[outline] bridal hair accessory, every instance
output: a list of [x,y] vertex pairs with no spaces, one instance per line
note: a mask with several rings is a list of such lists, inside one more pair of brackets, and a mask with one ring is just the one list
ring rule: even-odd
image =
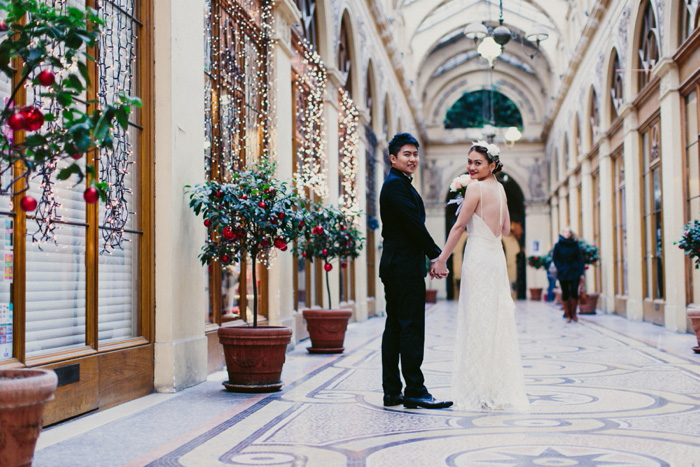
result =
[[455,178],[450,184],[450,191],[457,193],[457,197],[451,200],[446,204],[457,204],[457,208],[456,215],[458,215],[461,210],[464,201],[464,197],[468,185],[472,180],[470,174],[464,174]]
[[488,143],[487,141],[480,140],[472,143],[472,148],[477,147],[484,149],[486,151],[488,159],[492,162],[499,163],[500,149],[497,145]]

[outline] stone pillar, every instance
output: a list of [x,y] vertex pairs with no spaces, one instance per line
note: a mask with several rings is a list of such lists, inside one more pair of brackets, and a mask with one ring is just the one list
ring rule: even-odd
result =
[[[593,204],[591,165],[590,159],[586,159],[582,162],[581,169],[581,205],[583,225],[576,227],[578,235],[589,243],[593,243],[594,235]],[[592,271],[586,271],[586,277],[588,290],[592,290],[593,284],[593,276]]]
[[578,220],[578,213],[579,205],[577,185],[578,181],[573,173],[569,178],[569,201],[568,205],[569,219],[569,225],[577,236],[581,237],[582,235],[581,227]]
[[608,138],[602,138],[599,144],[599,170],[601,231],[600,250],[600,268],[602,276],[602,290],[599,305],[603,311],[611,313],[615,311],[615,279],[614,262],[615,242],[612,222],[604,220],[614,220],[614,196],[613,165],[610,153],[610,142]]
[[376,247],[375,254],[375,275],[376,283],[375,309],[378,315],[384,315],[386,304],[384,293],[384,287],[379,275],[379,268],[382,252],[383,239],[381,235],[382,230],[381,223],[381,219],[379,207],[379,198],[382,186],[385,180],[384,171],[384,151],[388,149],[388,143],[385,135],[379,139],[375,156],[375,183],[377,188],[376,205],[377,219],[381,225],[375,232]]
[[681,207],[685,205],[683,164],[679,162],[684,156],[684,147],[682,137],[681,97],[678,91],[679,78],[677,65],[666,56],[655,70],[660,77],[660,103],[662,176],[663,198],[663,239],[665,302],[665,325],[669,330],[685,332],[687,325],[685,306],[686,302],[685,277],[686,271],[684,253],[672,243],[681,237],[681,227],[684,223],[684,211]]
[[642,239],[639,233],[642,232],[642,218],[640,204],[642,199],[641,174],[641,168],[639,162],[639,155],[641,150],[638,128],[638,118],[637,111],[630,105],[626,104],[620,110],[624,123],[624,157],[626,205],[627,252],[627,275],[628,289],[626,310],[628,319],[640,322],[643,318],[643,276]]
[[207,305],[205,268],[201,266],[197,255],[206,235],[205,227],[188,207],[184,186],[203,182],[205,178],[203,157],[204,137],[204,75],[200,67],[194,72],[192,64],[202,64],[204,60],[204,2],[200,0],[184,2],[172,0],[154,2],[154,14],[158,19],[158,26],[154,31],[154,73],[158,84],[155,88],[155,163],[157,177],[155,191],[155,227],[158,237],[155,247],[155,299],[156,305],[154,358],[155,362],[154,387],[157,392],[173,392],[204,381],[207,375],[207,342],[204,332],[204,315]]
[[[567,215],[569,212],[569,203],[565,202],[570,199],[571,187],[560,186],[558,195],[559,203],[558,202],[559,209],[558,211],[559,217],[558,223],[559,227],[555,234],[555,239],[557,238],[561,230],[565,227],[569,225],[569,223],[567,220]],[[570,196],[567,198],[567,193]],[[571,217],[569,214],[569,218]]]
[[[525,243],[526,253],[527,257],[536,253],[541,256],[548,253],[552,245],[550,238],[551,229],[550,208],[548,204],[543,202],[527,202],[525,208],[527,219],[527,225]],[[541,287],[547,289],[548,283],[546,271],[541,270],[537,270],[531,267],[526,267],[527,275],[526,280],[528,287]],[[531,250],[536,241],[539,245],[539,252]]]
[[[361,210],[360,217],[358,220],[358,229],[363,237],[365,236],[367,221],[367,208],[366,210],[367,199],[366,192],[367,188],[366,181],[367,177],[366,162],[367,155],[366,150],[367,145],[366,140],[366,127],[370,119],[369,109],[360,111],[358,128],[359,136],[359,142],[357,150],[357,174],[356,179],[357,203]],[[364,321],[368,318],[367,299],[367,248],[365,247],[361,252],[360,256],[355,260],[355,295],[354,318],[357,321]]]
[[[275,48],[274,78],[273,82],[276,105],[276,111],[272,116],[271,146],[277,148],[276,160],[277,164],[276,176],[291,185],[294,171],[292,150],[293,130],[293,120],[289,111],[293,106],[291,63],[293,52],[291,40],[291,25],[300,22],[299,13],[291,0],[282,0],[275,3],[274,7],[276,43]],[[296,330],[293,278],[295,271],[293,254],[290,249],[286,252],[275,250],[276,256],[268,273],[268,319],[271,325],[281,325]],[[298,340],[296,334],[292,338],[292,345]]]
[[550,224],[551,231],[552,247],[557,242],[560,230],[559,203],[561,202],[556,194],[552,196],[550,203],[551,203]]

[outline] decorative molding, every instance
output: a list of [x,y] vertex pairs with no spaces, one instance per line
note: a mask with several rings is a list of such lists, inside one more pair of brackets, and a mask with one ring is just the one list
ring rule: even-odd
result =
[[598,97],[602,96],[603,79],[602,75],[604,66],[605,58],[604,52],[601,51],[598,57],[596,64],[596,74],[594,83],[594,88]]
[[663,56],[663,47],[664,21],[664,16],[665,0],[656,0],[656,15],[657,25],[659,44],[658,43],[660,56]]
[[620,65],[624,68],[627,66],[626,61],[629,22],[630,22],[631,9],[628,4],[623,10],[617,28],[617,50],[620,61]]

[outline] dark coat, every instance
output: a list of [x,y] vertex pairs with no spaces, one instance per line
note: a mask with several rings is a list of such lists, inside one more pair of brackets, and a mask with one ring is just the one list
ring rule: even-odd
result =
[[396,276],[411,277],[416,276],[425,277],[427,273],[426,262],[426,255],[431,259],[437,258],[441,251],[428,232],[425,226],[425,209],[421,197],[412,185],[410,180],[399,170],[392,168],[382,187],[380,195],[380,213],[382,221],[382,227],[383,247],[379,271],[381,277]]
[[557,277],[559,280],[572,281],[578,281],[584,272],[584,267],[583,254],[580,248],[577,240],[571,238],[567,239],[559,235],[559,240],[555,245],[553,251],[553,261],[557,269]]

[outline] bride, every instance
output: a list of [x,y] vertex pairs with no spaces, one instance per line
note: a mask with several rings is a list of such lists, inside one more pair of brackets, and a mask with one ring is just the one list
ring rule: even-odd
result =
[[452,382],[452,396],[457,409],[486,411],[499,410],[523,412],[528,410],[529,402],[526,396],[523,373],[514,316],[515,307],[511,295],[501,237],[510,234],[510,221],[504,189],[493,174],[502,170],[497,146],[483,142],[473,143],[468,154],[467,167],[471,180],[464,195],[464,201],[441,254],[431,267],[431,275],[442,277],[448,273],[446,263],[466,226],[468,233],[462,268]]

